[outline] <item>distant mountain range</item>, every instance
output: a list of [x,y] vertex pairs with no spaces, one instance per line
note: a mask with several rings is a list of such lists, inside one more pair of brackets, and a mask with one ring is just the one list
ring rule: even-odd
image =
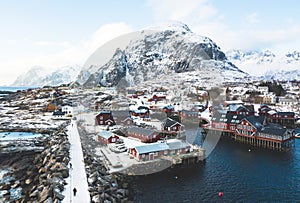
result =
[[47,85],[51,86],[55,86],[63,84],[67,84],[75,80],[76,80],[77,77],[82,67],[78,66],[67,66],[59,68],[50,69],[38,66],[34,66],[36,67],[31,68],[28,72],[19,76],[12,85],[13,86],[43,86]]
[[261,51],[250,51],[232,50],[227,52],[226,51],[226,55],[231,62],[244,71],[247,72],[256,78],[267,80],[300,80],[300,52],[297,51],[289,52],[285,54],[274,54],[271,50]]
[[183,23],[177,22],[159,27],[155,27],[149,28],[149,34],[146,29],[137,34],[143,37],[130,40],[126,47],[122,49],[118,48],[106,63],[94,63],[86,67],[72,66],[55,69],[47,72],[45,68],[39,67],[34,67],[24,75],[19,76],[13,85],[16,86],[37,86],[66,84],[75,81],[86,87],[91,87],[99,85],[104,86],[114,86],[118,84],[120,80],[125,80],[128,85],[135,85],[149,83],[160,83],[161,79],[177,81],[177,84],[186,81],[196,81],[201,85],[217,85],[225,82],[246,81],[250,79],[278,80],[300,80],[299,68],[300,66],[300,53],[295,51],[284,55],[276,55],[269,50],[260,52],[258,51],[248,51],[234,50],[223,53],[218,45],[207,37],[201,36],[194,33]]

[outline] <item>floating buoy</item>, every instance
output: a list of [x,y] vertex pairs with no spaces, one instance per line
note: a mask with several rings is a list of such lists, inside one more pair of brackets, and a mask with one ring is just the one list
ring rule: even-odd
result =
[[247,150],[250,152],[251,150],[252,149]]
[[175,176],[174,175],[174,179],[177,179],[179,177]]
[[220,197],[222,197],[224,195],[223,192],[219,192],[218,195]]

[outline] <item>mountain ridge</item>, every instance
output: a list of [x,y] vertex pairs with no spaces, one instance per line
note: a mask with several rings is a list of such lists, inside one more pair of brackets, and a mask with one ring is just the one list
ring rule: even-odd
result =
[[44,67],[39,66],[35,66],[33,67],[28,71],[24,74],[19,75],[12,85],[10,86],[55,86],[63,84],[67,84],[74,81],[79,73],[80,69],[81,71],[81,66],[75,65],[73,66],[66,66],[58,68],[53,68],[49,69]]
[[250,51],[234,50],[226,51],[226,55],[230,61],[231,61],[241,69],[247,72],[251,75],[257,78],[264,80],[287,80],[285,81],[292,80],[300,80],[300,75],[299,71],[300,63],[300,51],[292,51],[282,54],[276,54],[269,50],[259,51]]
[[[151,80],[164,74],[191,72],[203,73],[202,75],[205,80],[215,80],[212,75],[206,75],[210,72],[213,72],[218,80],[217,82],[230,80],[230,77],[225,76],[224,71],[232,72],[231,76],[235,75],[235,79],[244,79],[249,75],[239,69],[227,59],[224,53],[217,44],[207,37],[201,36],[194,33],[184,23],[178,23],[167,26],[161,30],[157,28],[146,34],[144,38],[136,40],[132,39],[124,50],[120,49],[116,50],[112,58],[104,65],[90,75],[89,79],[82,84],[86,87],[90,87],[95,85],[108,86],[115,86],[121,79],[125,79],[132,85]],[[96,63],[93,67],[97,67]],[[142,33],[147,31],[143,30]],[[79,78],[82,78],[79,74]]]

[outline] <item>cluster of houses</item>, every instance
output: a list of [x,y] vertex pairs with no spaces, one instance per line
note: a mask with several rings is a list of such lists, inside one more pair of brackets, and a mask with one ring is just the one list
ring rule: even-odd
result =
[[272,91],[270,89],[268,86],[259,86],[262,85],[258,82],[257,84],[247,84],[243,86],[236,85],[228,86],[226,90],[226,94],[227,100],[241,100],[245,102],[252,103],[261,104],[275,105],[279,108],[286,109],[290,109],[290,111],[298,111],[300,108],[299,104],[299,100],[300,92],[299,83],[287,82],[278,82],[278,86],[282,87],[282,94],[284,95],[279,95]]
[[206,131],[210,131],[213,133],[220,133],[231,137],[238,141],[246,142],[253,145],[276,149],[281,150],[291,145],[294,138],[295,113],[291,112],[278,112],[265,104],[261,104],[259,109],[258,116],[255,112],[253,105],[245,105],[237,103],[238,104],[229,103],[226,108],[215,108],[213,111],[211,121],[211,125],[204,127]]
[[[185,141],[177,139],[171,139],[159,141],[159,132],[153,130],[135,127],[130,127],[127,132],[129,137],[141,139],[145,142],[151,142],[147,144],[139,145],[135,146],[128,149],[128,154],[132,157],[139,161],[146,161],[153,160],[159,158],[163,156],[169,156],[180,155],[189,153],[193,150],[190,144]],[[98,134],[98,139],[101,143],[106,145],[119,142],[123,139],[118,135],[109,131],[100,131]]]
[[[179,109],[180,105],[178,102],[171,104],[170,100],[165,89],[161,88],[150,93],[149,91],[142,91],[128,90],[127,95],[130,100],[129,108],[128,112],[103,110],[95,117],[95,124],[103,126],[122,126],[121,135],[140,142],[141,144],[134,147],[128,148],[129,155],[140,161],[152,160],[164,156],[169,156],[187,154],[194,150],[191,145],[182,139],[184,134],[185,127],[182,123],[183,120],[200,122],[199,121],[200,112],[206,110],[208,105],[196,106],[192,109],[186,110]],[[121,141],[121,139],[118,132],[118,135],[108,131],[98,133],[98,140],[103,144],[108,144]],[[165,118],[159,121],[151,118],[153,112],[160,112]],[[207,97],[207,92],[201,90],[201,95]],[[154,122],[158,122],[159,124],[155,126]]]

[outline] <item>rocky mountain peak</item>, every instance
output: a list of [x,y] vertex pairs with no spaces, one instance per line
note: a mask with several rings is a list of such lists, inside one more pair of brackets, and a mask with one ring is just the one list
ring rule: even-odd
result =
[[[169,75],[190,72],[194,72],[201,75],[208,80],[212,79],[211,76],[206,77],[208,72],[215,73],[215,76],[219,76],[224,81],[247,77],[247,74],[240,70],[229,61],[221,50],[212,40],[207,37],[201,36],[194,33],[185,24],[176,22],[168,25],[151,28],[140,32],[145,35],[141,38],[132,39],[125,49],[117,49],[111,59],[97,70],[90,74],[90,76],[83,84],[88,87],[96,85],[107,86],[115,86],[123,78],[132,85],[155,79],[165,74]],[[231,77],[233,75],[238,77]]]

